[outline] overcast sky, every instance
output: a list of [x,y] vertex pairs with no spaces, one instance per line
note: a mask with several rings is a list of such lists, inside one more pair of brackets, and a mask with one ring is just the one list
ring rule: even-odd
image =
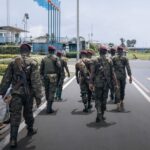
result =
[[[137,39],[137,46],[150,47],[150,0],[80,0],[80,35],[84,37],[88,40],[89,36],[88,35],[93,31],[93,40],[97,40],[104,43],[112,42],[116,44],[120,43],[120,38],[122,37],[126,39]],[[41,7],[39,7],[37,3],[32,0],[10,0],[10,25],[19,27],[23,28],[22,20],[23,20],[24,13],[29,13],[30,18],[28,22],[28,27],[31,35],[35,37],[36,36],[42,35],[47,33],[47,10]],[[76,0],[61,0],[62,19],[61,36],[73,37],[76,36]],[[0,26],[6,25],[6,0],[0,0]]]

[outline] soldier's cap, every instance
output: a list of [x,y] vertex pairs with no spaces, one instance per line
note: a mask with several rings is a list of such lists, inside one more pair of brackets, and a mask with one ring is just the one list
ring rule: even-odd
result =
[[117,49],[117,51],[123,51],[125,49],[121,46],[118,46]]
[[31,51],[31,46],[28,44],[22,44],[20,47],[20,53],[30,53]]
[[115,47],[111,47],[110,50],[111,52],[115,52],[116,50],[116,48]]
[[105,52],[109,49],[104,45],[101,45],[99,48],[99,51]]
[[48,46],[48,51],[55,51],[57,49],[53,46]]
[[94,55],[94,52],[91,50],[87,50],[87,54],[92,55]]
[[85,50],[81,50],[80,52],[81,56],[82,54],[85,55],[87,54],[87,51]]
[[59,57],[62,56],[62,52],[61,51],[57,51],[56,55]]

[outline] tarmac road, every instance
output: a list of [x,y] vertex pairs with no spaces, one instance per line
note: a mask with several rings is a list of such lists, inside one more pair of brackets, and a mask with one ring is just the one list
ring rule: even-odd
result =
[[[52,115],[47,115],[44,110],[36,117],[35,122],[35,126],[38,127],[38,134],[30,138],[26,137],[26,129],[24,129],[20,132],[18,140],[18,150],[149,150],[150,148],[150,108],[149,95],[143,88],[139,86],[136,82],[130,85],[127,80],[126,96],[125,99],[125,111],[120,113],[113,111],[116,105],[108,104],[107,107],[107,111],[105,115],[107,119],[105,122],[95,123],[96,112],[94,106],[94,101],[92,111],[88,113],[82,113],[83,105],[81,101],[79,90],[79,87],[76,83],[75,78],[63,91],[64,102],[55,102],[54,107],[56,113]],[[147,79],[150,75],[149,62],[142,65],[140,61],[132,61],[131,63],[133,75],[143,86],[149,90],[150,81]],[[143,95],[142,92],[147,95],[146,99]],[[5,150],[9,149],[8,146],[3,149]],[[145,85],[145,80],[147,81]],[[135,83],[137,86],[136,88]],[[141,74],[138,73],[141,72]]]

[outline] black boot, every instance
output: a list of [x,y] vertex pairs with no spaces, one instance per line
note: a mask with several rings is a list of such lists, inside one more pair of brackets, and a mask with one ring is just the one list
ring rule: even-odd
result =
[[13,126],[12,128],[11,126],[10,139],[10,147],[12,148],[16,148],[17,146],[17,139],[18,131],[18,127],[17,126]]
[[87,112],[86,113],[88,112],[88,108],[87,104],[84,104],[85,109],[84,107],[83,112]]
[[37,128],[30,127],[26,129],[28,130],[27,136],[31,136],[37,133]]
[[101,115],[102,120],[106,120],[106,117],[104,117],[104,112],[102,112],[102,117]]
[[97,123],[101,121],[102,120],[102,116],[101,113],[97,113],[96,122]]
[[51,101],[49,102],[48,103],[48,109],[47,113],[52,114],[50,113],[54,113],[54,110],[52,108],[52,103],[54,102]]
[[88,103],[88,109],[92,109],[92,105],[90,101]]

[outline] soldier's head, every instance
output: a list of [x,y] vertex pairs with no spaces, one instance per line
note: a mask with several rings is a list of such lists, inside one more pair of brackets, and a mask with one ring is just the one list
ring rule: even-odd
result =
[[23,56],[29,56],[31,52],[31,46],[27,44],[22,44],[20,47],[20,54]]
[[49,54],[54,54],[56,50],[57,49],[53,46],[48,46],[48,50]]
[[116,48],[115,47],[111,47],[110,52],[111,56],[114,56],[116,52]]
[[63,57],[61,56],[63,55],[61,51],[57,51],[56,55],[59,57]]
[[87,50],[87,58],[89,58],[89,59],[93,57],[91,56],[95,53],[91,50]]
[[80,53],[80,58],[87,58],[87,51],[85,50],[81,50]]
[[124,55],[123,54],[123,50],[125,49],[121,46],[118,46],[117,49],[117,54],[120,56]]
[[106,54],[108,50],[108,49],[105,45],[101,45],[99,49],[99,53],[101,56],[106,55]]

